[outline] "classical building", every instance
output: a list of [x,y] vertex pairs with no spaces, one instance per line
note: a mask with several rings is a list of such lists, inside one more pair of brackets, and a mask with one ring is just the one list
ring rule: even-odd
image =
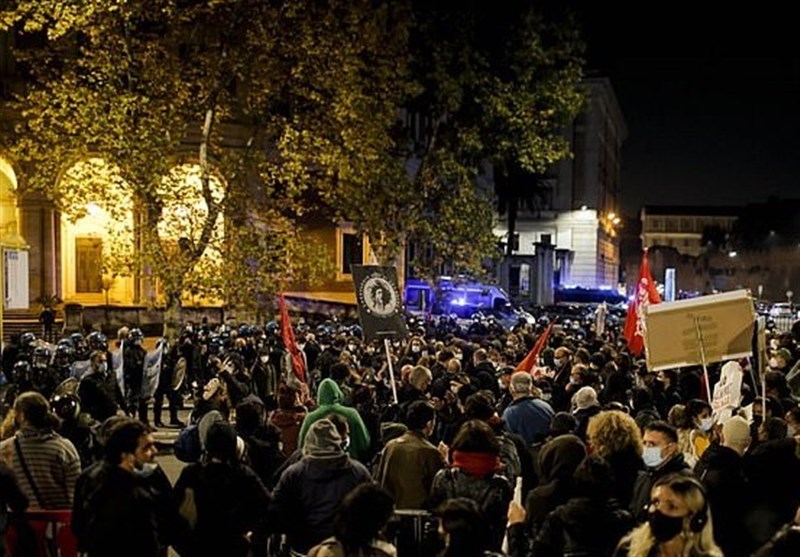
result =
[[[564,132],[572,147],[573,156],[554,165],[546,177],[534,210],[519,205],[515,238],[508,238],[508,226],[501,217],[494,233],[504,242],[512,242],[515,246],[513,259],[519,257],[520,265],[505,261],[511,268],[506,274],[506,287],[512,292],[526,292],[527,274],[531,264],[528,260],[538,254],[548,259],[543,269],[551,269],[556,285],[573,285],[591,288],[604,287],[615,288],[619,283],[620,261],[618,229],[622,224],[620,214],[620,195],[621,147],[627,135],[627,127],[609,78],[593,77],[584,80],[587,96],[586,108]],[[549,277],[532,279],[547,289]]]
[[641,237],[643,246],[649,248],[656,246],[671,247],[681,254],[697,256],[704,252],[707,242],[711,241],[718,245],[730,232],[740,213],[742,208],[730,207],[668,206],[646,206],[641,209],[641,220],[642,228]]

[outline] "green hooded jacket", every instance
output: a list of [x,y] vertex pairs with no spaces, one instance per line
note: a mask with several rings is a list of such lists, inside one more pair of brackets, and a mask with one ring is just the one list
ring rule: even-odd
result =
[[303,447],[306,434],[313,423],[333,413],[344,416],[348,420],[350,433],[350,444],[347,452],[354,458],[363,462],[369,456],[370,438],[368,431],[356,409],[342,405],[343,394],[336,382],[330,378],[326,378],[319,384],[317,398],[318,408],[306,416],[301,426],[298,439],[298,446]]

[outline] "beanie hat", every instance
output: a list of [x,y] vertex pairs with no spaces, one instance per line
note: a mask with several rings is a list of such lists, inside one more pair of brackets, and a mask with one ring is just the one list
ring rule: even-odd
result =
[[334,458],[342,456],[344,452],[342,448],[342,438],[335,426],[330,420],[322,419],[313,423],[310,427],[305,439],[303,449],[303,455],[312,458]]
[[223,416],[218,410],[211,410],[202,416],[202,417],[198,423],[198,435],[202,448],[206,448],[208,432],[211,426],[215,423],[225,421]]
[[724,422],[722,429],[723,438],[726,445],[730,445],[738,447],[745,447],[749,445],[751,441],[751,431],[747,420],[740,416],[734,416]]
[[590,386],[584,386],[577,391],[573,397],[572,401],[576,410],[583,410],[593,406],[599,406],[596,390]]
[[784,360],[784,362],[788,363],[792,361],[792,354],[790,350],[786,348],[780,348],[775,354],[775,356]]
[[211,424],[208,429],[206,437],[205,449],[208,456],[220,459],[224,462],[237,462],[237,437],[233,428],[229,423],[222,421],[218,421]]

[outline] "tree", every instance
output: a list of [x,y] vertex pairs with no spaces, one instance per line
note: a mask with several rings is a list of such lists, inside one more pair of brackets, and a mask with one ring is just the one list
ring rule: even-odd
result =
[[121,215],[120,196],[130,199],[137,219],[131,224],[138,248],[107,259],[114,273],[152,276],[162,288],[170,322],[174,322],[184,295],[218,296],[242,305],[263,299],[301,276],[308,279],[326,270],[315,247],[297,235],[296,219],[307,210],[302,201],[310,195],[328,203],[334,216],[342,214],[338,189],[357,189],[383,171],[391,143],[388,133],[397,104],[393,80],[403,72],[403,60],[392,59],[403,37],[395,38],[390,5],[363,0],[330,2],[238,0],[92,0],[86,1],[20,0],[1,16],[3,23],[37,39],[39,44],[20,53],[28,88],[12,107],[22,116],[14,134],[4,138],[4,146],[24,170],[26,187],[43,191],[68,215],[79,216],[89,199]]
[[[447,245],[455,240],[458,245],[476,247],[472,253],[462,253],[461,266],[475,270],[496,240],[490,235],[493,222],[486,208],[495,194],[509,216],[509,230],[513,232],[516,207],[520,200],[530,200],[537,192],[537,176],[541,176],[550,164],[569,155],[569,145],[560,134],[561,129],[577,115],[584,97],[579,84],[582,70],[582,45],[570,19],[554,19],[552,14],[529,2],[504,3],[502,9],[483,1],[458,2],[457,10],[452,4],[417,1],[414,5],[417,20],[416,35],[412,38],[414,74],[421,84],[420,92],[410,104],[426,124],[421,141],[412,142],[413,154],[419,159],[415,180],[441,182],[449,195],[462,195],[460,211],[467,217],[440,230],[444,236],[433,234],[435,247],[447,253]],[[426,222],[435,221],[441,208],[453,209],[446,204],[430,210]],[[473,189],[467,183],[494,183],[494,193],[488,187]],[[432,232],[423,226],[421,238],[430,237]]]

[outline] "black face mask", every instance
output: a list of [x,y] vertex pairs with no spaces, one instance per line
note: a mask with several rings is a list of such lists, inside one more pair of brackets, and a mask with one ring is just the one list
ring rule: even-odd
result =
[[754,425],[756,429],[763,423],[763,416],[758,414],[754,414],[752,417],[752,421],[753,427]]
[[667,542],[675,537],[682,531],[683,525],[683,517],[674,517],[668,516],[657,510],[648,514],[648,522],[652,533],[655,539],[661,543]]

